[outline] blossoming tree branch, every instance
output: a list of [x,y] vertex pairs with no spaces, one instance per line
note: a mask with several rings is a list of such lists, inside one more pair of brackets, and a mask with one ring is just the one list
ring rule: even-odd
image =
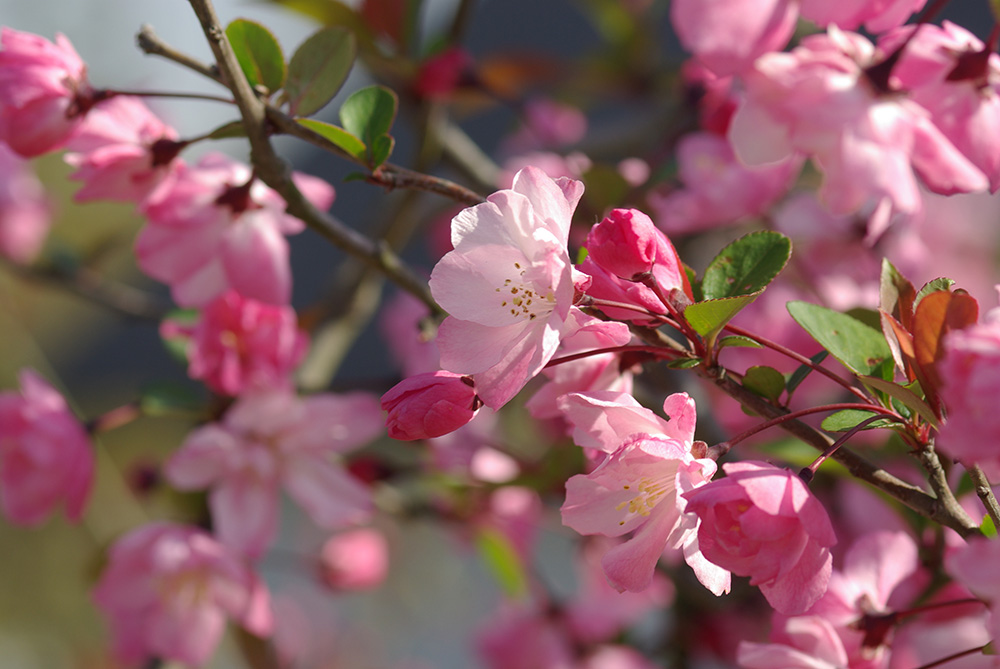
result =
[[[825,2],[805,0],[688,0],[579,3],[605,41],[587,61],[552,63],[474,54],[462,44],[478,4],[462,0],[440,34],[420,27],[420,1],[278,2],[323,24],[290,51],[259,21],[218,15],[210,0],[190,0],[211,59],[182,52],[144,26],[138,48],[214,83],[216,94],[99,87],[67,35],[40,36],[5,26],[0,34],[0,248],[4,272],[158,325],[162,340],[202,391],[171,398],[147,393],[98,415],[80,415],[47,375],[25,367],[15,388],[0,392],[0,508],[6,523],[35,528],[60,513],[73,523],[94,515],[95,472],[106,434],[159,413],[180,412],[187,433],[129,494],[145,517],[85,560],[102,566],[90,585],[107,633],[102,654],[123,666],[208,665],[218,653],[239,654],[247,667],[355,666],[329,638],[337,623],[311,614],[309,596],[334,609],[351,593],[389,588],[398,565],[412,558],[402,528],[422,517],[456,538],[453,549],[483,566],[496,600],[460,644],[479,667],[644,668],[663,666],[890,668],[994,666],[1000,624],[1000,509],[991,486],[1000,483],[1000,312],[989,289],[997,280],[996,190],[1000,185],[1000,26],[980,36],[941,17],[948,1]],[[175,308],[85,262],[60,265],[46,240],[52,210],[30,160],[55,152],[70,166],[80,210],[93,201],[124,202],[144,220],[132,246],[139,271],[168,288]],[[314,234],[348,257],[337,270],[338,311],[323,303],[293,309],[295,275],[287,236]],[[657,112],[652,124],[591,143],[587,114],[611,90]],[[337,373],[351,343],[379,335],[395,376],[349,385]],[[355,170],[338,188],[293,168],[274,143],[288,136]],[[176,129],[154,112],[157,97],[225,105],[233,119],[223,126]],[[478,108],[505,108],[518,123],[492,156],[477,146],[458,121]],[[393,204],[377,232],[341,222],[337,206],[374,188]],[[575,591],[563,592],[545,577],[546,533],[572,541]],[[289,556],[307,594],[276,591],[268,560]],[[421,148],[410,165],[396,155],[396,138],[405,116],[416,128]],[[665,40],[663,16],[687,53],[679,69],[651,46]],[[297,542],[280,532],[290,515],[301,515],[325,540]],[[366,666],[436,666],[404,650]],[[432,256],[427,265],[402,260],[418,230]],[[246,162],[206,147],[218,139],[242,141]],[[145,502],[149,487],[171,490],[172,509]],[[351,70],[365,71],[375,84],[343,91]],[[239,650],[217,649],[228,627]]]

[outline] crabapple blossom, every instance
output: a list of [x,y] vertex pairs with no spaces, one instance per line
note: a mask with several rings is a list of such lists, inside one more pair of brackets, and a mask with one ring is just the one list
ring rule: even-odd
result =
[[385,579],[389,567],[388,544],[383,533],[371,528],[358,528],[335,535],[323,544],[320,560],[320,576],[325,585],[338,590],[355,591],[371,589],[381,584]]
[[907,27],[889,34],[879,41],[879,48],[888,53],[907,40],[906,46],[892,72],[893,80],[899,88],[908,91],[909,97],[929,112],[932,121],[956,148],[989,178],[992,191],[1000,188],[1000,71],[1000,57],[966,29],[945,20],[941,26],[930,24],[921,25],[919,30]]
[[[578,291],[594,298],[627,303],[655,313],[664,313],[666,307],[654,291],[645,284],[622,279],[603,267],[588,254],[587,258],[577,266],[576,285]],[[659,229],[646,227],[646,234],[653,236],[651,241],[655,248],[655,252],[647,254],[653,257],[651,273],[653,279],[664,294],[670,299],[676,301],[693,301],[691,286],[676,250],[668,238]],[[608,316],[638,323],[649,323],[651,318],[629,309],[602,306],[601,310]],[[600,246],[602,241],[595,233],[597,226],[588,234],[585,244],[588,248]],[[635,210],[629,210],[632,220],[649,220],[647,216]]]
[[280,488],[284,488],[318,526],[335,530],[366,520],[372,505],[370,491],[333,461],[333,457],[370,441],[381,432],[381,416],[375,397],[360,392],[340,395],[324,394],[300,399],[287,390],[268,390],[242,395],[220,421],[195,430],[164,466],[167,479],[183,491],[210,488],[209,501],[214,526],[222,543],[254,559],[264,553],[276,532]]
[[19,375],[21,392],[8,391],[0,393],[0,504],[6,517],[14,523],[31,526],[40,524],[56,506],[65,503],[67,517],[74,522],[80,519],[93,482],[94,466],[93,446],[83,426],[70,411],[64,398],[32,369],[23,369]]
[[474,79],[474,62],[472,56],[465,50],[459,47],[453,47],[444,50],[426,59],[421,65],[413,85],[413,91],[417,96],[434,100],[446,100],[462,85]]
[[847,653],[840,638],[830,622],[819,616],[808,615],[789,618],[784,621],[782,627],[773,631],[770,643],[740,642],[737,661],[740,667],[746,669],[772,669],[776,667],[791,669],[840,669],[856,666],[848,663]]
[[832,558],[829,548],[837,542],[827,512],[801,479],[793,473],[763,462],[746,461],[722,465],[727,476],[686,493],[687,511],[699,517],[698,539],[702,554],[711,562],[738,575],[751,576],[751,585],[758,586],[771,606],[779,612],[791,615],[806,612],[826,591],[832,569]]
[[675,0],[670,7],[671,22],[684,48],[694,54],[705,67],[720,76],[738,74],[749,67],[757,57],[769,52],[779,50],[788,42],[794,30],[797,14],[795,0]]
[[658,248],[659,236],[653,223],[647,215],[635,209],[614,209],[600,222],[591,229],[587,238],[588,257],[599,267],[623,280],[635,282],[637,276],[649,273],[658,259]]
[[413,440],[433,438],[452,432],[472,420],[481,405],[476,395],[474,384],[471,378],[444,371],[415,375],[404,380],[382,396],[381,406],[388,414],[386,425],[390,437],[401,440]]
[[537,98],[526,101],[522,109],[524,123],[517,131],[505,139],[501,149],[503,153],[513,155],[548,150],[553,150],[579,142],[586,135],[587,125],[587,118],[578,108],[542,98]]
[[[450,314],[439,328],[438,339],[442,367],[451,372],[474,375],[477,395],[494,410],[507,403],[554,355],[560,341],[578,327],[578,320],[569,318],[573,311],[574,289],[567,246],[571,216],[582,194],[582,183],[567,179],[552,179],[536,168],[528,167],[516,174],[512,188],[494,193],[484,203],[461,211],[452,221],[453,250],[444,256],[431,273],[430,288],[436,300]],[[617,332],[623,345],[630,336],[621,323],[608,323],[608,332]]]
[[[220,154],[207,154],[195,166],[184,166],[167,188],[159,189],[155,198],[147,198],[141,209],[149,221],[136,240],[136,252],[140,268],[149,275],[170,285],[173,298],[182,306],[199,307],[231,288],[245,297],[273,304],[287,304],[292,291],[288,244],[283,235],[299,233],[305,226],[301,221],[285,213],[285,203],[277,193],[254,178],[249,167]],[[305,175],[295,175],[296,183],[310,201],[322,210],[328,208],[334,199],[334,190],[325,181]]]
[[57,33],[54,44],[40,36],[4,27],[0,31],[0,140],[21,156],[31,157],[61,148],[77,129],[85,115],[96,101],[97,94],[87,81],[85,65],[67,38]]
[[51,207],[45,195],[42,185],[25,161],[0,142],[0,256],[21,264],[29,263],[38,255],[46,239],[51,222]]
[[937,443],[944,451],[965,463],[982,465],[991,481],[1000,481],[1000,457],[996,445],[1000,435],[1000,412],[996,411],[995,397],[1000,388],[1000,307],[987,312],[982,323],[948,333],[944,340],[944,356],[936,365],[944,386],[943,396],[947,409],[947,417],[939,432]]
[[574,438],[581,446],[598,448],[611,454],[589,474],[573,476],[566,484],[566,499],[562,507],[563,523],[580,533],[617,537],[632,533],[629,539],[609,550],[601,561],[610,584],[620,591],[640,591],[649,586],[657,563],[666,546],[684,549],[686,559],[702,583],[717,595],[729,590],[728,572],[702,560],[694,536],[697,532],[697,517],[687,512],[684,493],[705,485],[716,471],[715,461],[694,454],[695,403],[684,393],[671,395],[664,402],[664,412],[672,419],[666,422],[625,394],[605,392],[588,395],[572,394],[564,398],[564,410],[569,421],[575,425]]
[[947,570],[957,581],[986,602],[991,615],[988,628],[993,641],[1000,639],[1000,584],[996,578],[995,567],[1000,556],[1000,542],[978,537],[969,540],[966,546],[947,556],[945,564]]
[[911,100],[880,90],[869,73],[880,60],[874,46],[863,36],[830,28],[827,34],[809,35],[792,52],[764,54],[744,76],[747,96],[732,120],[729,136],[737,156],[748,165],[760,165],[788,158],[798,152],[810,156],[824,176],[818,196],[832,213],[845,214],[866,209],[880,212],[868,235],[877,239],[895,215],[913,216],[922,209],[915,171],[932,191],[943,193],[967,192],[985,189],[989,184],[984,174],[955,148],[929,118],[929,113]]
[[227,618],[231,618],[251,633],[261,636],[271,634],[273,623],[267,589],[250,567],[209,534],[197,528],[163,522],[154,522],[142,526],[121,537],[110,549],[107,564],[93,593],[94,600],[108,618],[114,639],[114,651],[119,661],[131,665],[155,658],[201,666],[209,660],[224,631]]
[[209,388],[221,394],[236,396],[248,390],[289,386],[291,373],[305,354],[308,343],[306,334],[298,328],[295,311],[291,307],[268,304],[246,298],[230,290],[213,300],[202,310],[199,320],[193,326],[170,320],[165,321],[160,332],[165,338],[186,337],[190,377],[204,381]]
[[715,134],[702,132],[685,135],[678,144],[677,154],[679,177],[684,184],[683,188],[664,193],[652,192],[649,199],[650,206],[655,212],[659,227],[670,234],[695,232],[765,213],[791,186],[802,165],[801,158],[793,155],[773,163],[749,167],[738,161],[726,139]]
[[182,162],[174,159],[184,145],[178,139],[177,132],[154,115],[139,98],[128,96],[115,96],[90,112],[68,144],[70,151],[65,157],[66,161],[77,169],[70,178],[85,182],[74,196],[76,201],[84,202],[102,199],[140,204],[155,188],[178,170]]
[[844,30],[854,30],[863,25],[869,33],[880,33],[902,25],[914,13],[920,11],[927,0],[842,0],[838,2],[828,2],[824,0],[798,0],[802,16],[822,27],[833,24]]

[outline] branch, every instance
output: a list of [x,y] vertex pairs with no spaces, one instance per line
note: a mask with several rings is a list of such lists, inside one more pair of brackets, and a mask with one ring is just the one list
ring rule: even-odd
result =
[[977,464],[968,469],[969,473],[978,495],[994,524],[994,527],[1000,530],[1000,507],[985,474]]
[[[849,450],[842,448],[834,453],[832,457],[846,467],[851,475],[876,487],[918,513],[954,530],[964,537],[971,536],[979,532],[978,527],[960,506],[950,504],[947,499],[941,500],[890,474],[873,463]],[[776,418],[788,412],[770,403],[765,399],[747,390],[722,373],[714,375],[706,372],[705,376],[724,392],[738,401],[744,406],[766,418]],[[780,424],[783,429],[820,451],[824,451],[833,443],[832,439],[815,428],[797,420],[790,420]]]
[[169,307],[142,290],[109,280],[96,271],[83,267],[72,269],[64,269],[54,265],[42,266],[24,266],[5,260],[1,263],[13,274],[26,281],[51,284],[85,299],[95,304],[130,318],[160,322],[169,311]]
[[278,156],[269,140],[267,106],[255,94],[240,67],[210,0],[189,0],[200,22],[217,62],[222,81],[229,87],[240,110],[251,148],[251,161],[260,179],[280,194],[286,202],[288,213],[299,218],[339,248],[379,269],[406,291],[411,293],[426,304],[436,315],[441,313],[426,284],[406,267],[401,259],[384,244],[375,241],[349,228],[316,207],[306,199],[292,181],[288,164]]

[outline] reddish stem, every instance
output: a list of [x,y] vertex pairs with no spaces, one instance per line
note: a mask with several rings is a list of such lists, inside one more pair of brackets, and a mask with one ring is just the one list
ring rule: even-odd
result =
[[849,391],[857,397],[867,402],[872,400],[863,392],[832,372],[818,365],[808,358],[777,343],[733,325],[728,324],[723,328],[735,334],[749,338],[798,362],[829,378]]
[[545,366],[546,368],[592,356],[609,353],[645,352],[664,357],[679,357],[679,353],[662,347],[650,346],[625,345],[621,346],[602,348],[584,352],[568,355],[550,360]]
[[852,428],[832,444],[812,463],[799,472],[799,476],[808,484],[814,476],[820,465],[853,436],[870,424],[878,420],[887,419],[891,419],[901,423],[905,423],[904,419],[888,409],[882,409],[886,414],[872,416],[862,421],[857,425]]

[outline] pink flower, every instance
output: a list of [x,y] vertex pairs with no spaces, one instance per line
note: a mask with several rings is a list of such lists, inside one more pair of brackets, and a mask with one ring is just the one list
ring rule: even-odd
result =
[[793,0],[673,0],[670,9],[670,18],[682,45],[713,73],[722,76],[739,73],[749,67],[758,56],[783,48],[794,31],[798,10]]
[[949,555],[946,559],[946,569],[956,580],[989,605],[990,617],[989,632],[994,642],[1000,638],[1000,586],[995,575],[995,568],[1000,558],[1000,542],[983,538],[976,538],[969,541],[965,547]]
[[334,530],[366,520],[371,510],[371,495],[369,490],[333,461],[333,457],[372,440],[381,430],[380,414],[375,398],[367,394],[317,395],[301,399],[286,390],[243,395],[227,412],[221,423],[213,423],[194,431],[165,465],[167,480],[182,490],[210,489],[209,503],[216,532],[223,543],[254,559],[264,552],[276,532],[280,488],[284,488],[319,527]]
[[177,133],[153,114],[139,98],[117,95],[89,113],[69,145],[69,150],[76,152],[65,155],[66,162],[77,168],[71,178],[85,182],[73,197],[80,202],[104,199],[139,204],[159,185],[179,169],[182,162],[174,159],[185,144],[177,141]]
[[702,561],[696,539],[697,517],[687,512],[684,493],[706,484],[715,472],[715,461],[692,454],[695,419],[694,402],[684,393],[669,395],[664,404],[664,411],[672,420],[664,421],[630,397],[614,393],[595,393],[591,395],[573,394],[564,398],[564,410],[576,429],[574,439],[582,446],[599,448],[611,454],[589,474],[573,476],[566,484],[567,496],[562,508],[563,523],[582,534],[616,537],[631,533],[631,538],[608,551],[601,561],[610,584],[620,591],[640,592],[649,586],[655,566],[666,546],[683,549],[686,558],[700,580],[717,595],[728,590],[728,574]]
[[291,307],[267,304],[246,298],[231,290],[208,303],[195,326],[188,326],[169,320],[164,322],[161,332],[165,338],[180,336],[190,337],[187,348],[190,377],[203,380],[214,392],[234,396],[247,390],[290,386],[290,375],[305,354],[308,344],[307,335],[298,328],[295,311]]
[[[144,203],[143,212],[150,221],[137,238],[136,251],[140,268],[149,275],[170,285],[173,298],[182,306],[202,306],[231,287],[245,297],[272,304],[288,304],[292,284],[287,242],[283,235],[300,232],[305,224],[285,212],[285,203],[278,194],[251,176],[250,168],[219,154],[208,154],[196,166],[182,168],[173,182]],[[295,181],[307,198],[321,209],[328,208],[334,199],[334,189],[320,179],[299,174]]]
[[[577,290],[591,297],[632,304],[659,314],[666,313],[666,308],[654,291],[644,284],[622,279],[604,267],[588,254],[587,258],[577,266]],[[677,301],[693,300],[690,284],[677,252],[670,240],[656,228],[647,227],[645,234],[650,245],[645,252],[653,258],[651,271],[654,279],[663,293],[670,299]],[[649,323],[651,319],[633,310],[614,307],[602,307],[601,311],[611,318],[632,321],[638,323]],[[585,243],[588,249],[592,246],[597,247],[602,244],[602,240],[594,236],[593,228]],[[638,211],[632,210],[633,220],[649,219]]]
[[16,263],[29,263],[38,255],[46,239],[51,222],[51,209],[40,182],[24,160],[23,160],[0,142],[0,255]]
[[687,134],[678,144],[677,155],[679,176],[685,187],[665,194],[651,193],[649,203],[655,212],[659,227],[671,234],[694,232],[739,221],[748,217],[764,214],[780,198],[785,195],[801,168],[802,162],[800,157],[793,155],[773,163],[749,167],[737,160],[727,140],[713,133],[701,133]]
[[474,81],[474,62],[470,54],[460,47],[451,47],[424,60],[421,64],[413,85],[414,92],[417,96],[435,100],[444,100],[448,98],[463,84]]
[[375,588],[385,580],[389,564],[389,555],[388,544],[383,534],[371,528],[361,528],[347,531],[330,538],[324,543],[321,553],[320,565],[321,577],[324,583],[333,589],[356,591]]
[[31,157],[60,148],[75,132],[84,115],[96,101],[95,94],[86,79],[86,66],[65,36],[57,33],[55,44],[39,36],[3,27],[0,34],[0,140],[21,156]]
[[729,134],[737,156],[747,164],[757,165],[787,158],[797,152],[809,155],[824,175],[819,197],[834,215],[879,209],[885,210],[869,236],[878,237],[893,214],[912,215],[920,213],[921,201],[915,171],[930,189],[941,194],[983,190],[989,185],[983,173],[958,152],[930,120],[927,111],[906,98],[877,89],[867,69],[880,61],[872,44],[859,34],[841,32],[832,26],[827,34],[808,36],[791,52],[764,54],[745,75],[746,99],[732,120]]
[[[893,79],[901,89],[908,91],[912,99],[928,110],[932,121],[956,148],[989,178],[992,191],[1000,188],[1000,57],[964,28],[945,20],[942,26],[924,23],[908,42],[893,70]],[[888,54],[914,33],[912,27],[907,27],[888,35],[879,42],[880,48]]]
[[809,615],[785,619],[780,629],[772,632],[771,643],[740,642],[738,653],[738,666],[745,669],[772,669],[778,667],[785,669],[844,669],[849,666],[848,657],[842,642],[833,626],[822,617]]
[[251,569],[204,531],[195,528],[160,522],[141,526],[118,540],[110,550],[107,564],[93,594],[95,601],[109,619],[114,637],[114,651],[120,662],[132,665],[153,658],[178,661],[190,665],[202,665],[209,660],[224,631],[226,619],[230,617],[251,633],[261,636],[270,634],[273,625],[267,589]]
[[823,27],[833,24],[844,30],[855,30],[863,24],[869,33],[881,33],[901,25],[906,22],[910,15],[920,10],[926,4],[926,0],[841,0],[837,2],[830,2],[826,0],[799,0],[803,17]]
[[39,525],[59,503],[65,502],[67,516],[72,522],[80,519],[93,481],[94,465],[93,445],[81,424],[70,411],[63,397],[33,370],[23,369],[20,374],[21,392],[0,392],[0,503],[6,516],[13,522],[24,525]]
[[802,480],[793,473],[763,462],[747,461],[722,465],[727,476],[685,494],[688,512],[697,514],[701,521],[698,538],[702,554],[710,561],[738,575],[750,576],[752,585],[758,586],[772,607],[781,613],[792,615],[807,611],[826,591],[832,569],[832,558],[829,548],[837,542],[827,513]]
[[962,330],[955,330],[946,335],[944,343],[945,355],[936,365],[943,383],[942,397],[947,407],[947,419],[941,427],[936,443],[949,454],[966,463],[983,465],[992,482],[1000,480],[1000,457],[996,445],[1000,435],[1000,413],[996,409],[995,399],[1000,391],[1000,307],[987,312],[984,322]]
[[659,238],[655,227],[647,215],[635,209],[614,209],[600,222],[591,229],[587,239],[588,256],[600,267],[621,279],[632,281],[638,276],[651,272],[656,261]]
[[444,371],[422,374],[405,379],[383,395],[381,402],[382,409],[388,413],[387,426],[390,437],[401,440],[412,440],[434,438],[452,432],[472,420],[481,405],[479,401],[471,378]]
[[523,125],[514,133],[504,140],[501,151],[509,155],[556,149],[579,142],[586,135],[587,125],[586,116],[578,108],[542,98],[527,100],[523,107]]
[[566,179],[553,180],[536,168],[527,167],[516,175],[512,189],[496,192],[484,203],[461,211],[452,222],[453,249],[434,268],[429,285],[436,300],[450,315],[441,325],[438,336],[442,368],[456,373],[474,375],[477,393],[486,405],[495,409],[505,404],[552,358],[560,341],[577,322],[570,319],[574,292],[567,246],[571,215],[583,191],[582,183]]

